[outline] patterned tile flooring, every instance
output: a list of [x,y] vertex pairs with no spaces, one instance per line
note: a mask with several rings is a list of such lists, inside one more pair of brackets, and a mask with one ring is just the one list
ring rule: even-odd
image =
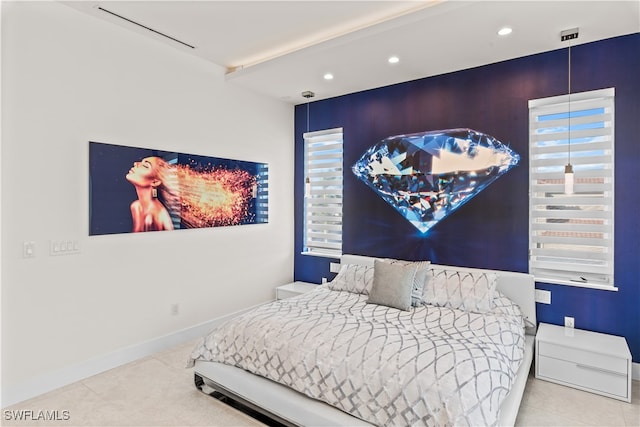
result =
[[[196,390],[193,384],[192,370],[184,368],[186,358],[196,342],[190,342],[108,371],[4,409],[0,421],[1,426],[30,426],[35,425],[58,426],[260,426],[263,425],[244,414]],[[640,426],[640,382],[633,381],[633,400],[631,404],[543,381],[530,377],[516,422],[516,426]],[[22,411],[57,411],[59,421],[19,421],[11,418]]]

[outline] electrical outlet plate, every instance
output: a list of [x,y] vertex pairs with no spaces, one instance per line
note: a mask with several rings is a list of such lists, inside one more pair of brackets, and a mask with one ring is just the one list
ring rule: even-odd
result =
[[574,328],[575,324],[575,319],[572,317],[565,316],[564,319],[564,323],[566,328]]

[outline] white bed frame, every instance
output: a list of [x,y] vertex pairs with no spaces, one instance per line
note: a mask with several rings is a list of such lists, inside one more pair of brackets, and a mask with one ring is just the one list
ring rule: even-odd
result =
[[[367,423],[327,404],[310,398],[294,390],[239,368],[219,363],[197,360],[194,371],[196,387],[208,394],[216,393],[239,403],[281,424],[288,426],[371,426]],[[531,274],[447,266],[438,266],[460,271],[493,272],[498,274],[497,289],[519,305],[528,325],[536,325],[534,280]],[[527,330],[525,352],[525,356],[511,391],[501,406],[499,425],[508,426],[514,425],[532,362],[534,351],[535,327]],[[375,258],[356,255],[342,255],[341,264],[373,265]]]

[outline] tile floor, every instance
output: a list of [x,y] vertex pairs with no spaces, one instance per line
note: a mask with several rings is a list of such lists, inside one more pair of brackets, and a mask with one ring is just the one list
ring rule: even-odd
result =
[[[186,358],[195,343],[190,342],[163,352],[97,375],[10,407],[3,409],[0,424],[4,426],[27,426],[36,425],[59,426],[261,426],[262,424],[200,392],[194,388],[192,370],[184,368]],[[516,425],[521,426],[640,426],[640,382],[633,381],[633,400],[631,404],[543,381],[530,377],[524,395]],[[68,411],[69,420],[39,422],[35,421],[17,421],[10,418],[18,410],[45,411],[58,411],[59,418],[63,418],[63,411]]]

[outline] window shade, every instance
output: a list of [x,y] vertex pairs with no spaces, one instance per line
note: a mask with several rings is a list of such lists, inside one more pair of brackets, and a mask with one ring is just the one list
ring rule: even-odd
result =
[[[530,127],[530,242],[529,269],[537,281],[578,285],[613,286],[614,262],[613,250],[614,186],[614,88],[529,101]],[[575,186],[573,194],[564,194],[564,168],[567,163],[573,164]]]
[[342,127],[323,131],[304,133],[305,149],[305,253],[338,257],[342,254],[343,159],[343,138]]

